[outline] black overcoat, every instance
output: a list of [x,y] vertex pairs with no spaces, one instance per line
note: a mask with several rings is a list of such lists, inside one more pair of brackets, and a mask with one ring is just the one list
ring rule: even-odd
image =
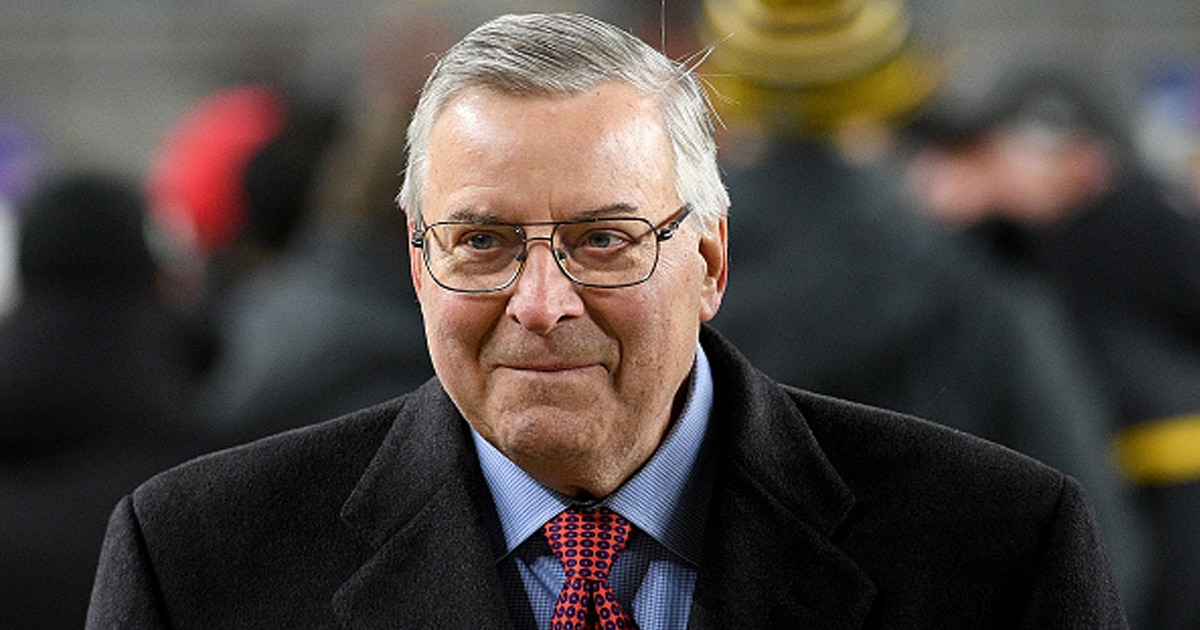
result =
[[[1023,455],[939,425],[782,386],[752,368],[732,347],[707,328],[701,335],[716,385],[712,426],[718,445],[712,501],[689,627],[845,629],[870,628],[1125,628],[1124,617],[1088,502],[1076,481]],[[355,414],[200,459],[153,478],[118,505],[111,521],[89,613],[89,628],[510,628],[485,521],[495,516],[463,420],[436,379],[409,395]]]

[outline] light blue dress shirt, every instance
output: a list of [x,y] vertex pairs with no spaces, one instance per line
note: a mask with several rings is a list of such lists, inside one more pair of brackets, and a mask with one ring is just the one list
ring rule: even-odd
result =
[[[682,629],[686,628],[702,545],[711,479],[711,466],[704,465],[705,438],[712,404],[713,386],[708,360],[698,344],[686,405],[658,450],[638,472],[612,494],[593,505],[606,505],[633,523],[635,530],[612,570],[609,581],[620,603],[631,613],[640,630]],[[566,574],[539,531],[544,523],[577,502],[537,482],[472,430],[479,460],[497,510],[505,548],[497,551],[497,561],[516,628],[547,628]]]

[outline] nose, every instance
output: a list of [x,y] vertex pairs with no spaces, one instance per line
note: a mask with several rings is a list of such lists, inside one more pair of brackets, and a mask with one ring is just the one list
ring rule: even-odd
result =
[[560,269],[554,259],[554,253],[548,241],[537,240],[542,242],[530,241],[527,246],[527,257],[521,274],[514,283],[514,289],[507,302],[506,313],[526,329],[538,334],[545,334],[554,329],[561,321],[582,315],[584,311],[583,302],[575,284]]

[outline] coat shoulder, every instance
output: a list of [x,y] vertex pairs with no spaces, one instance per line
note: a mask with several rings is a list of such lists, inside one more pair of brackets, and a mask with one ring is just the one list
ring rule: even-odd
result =
[[874,484],[891,488],[905,486],[916,492],[944,494],[951,493],[961,497],[976,496],[982,498],[1009,495],[1045,494],[1056,498],[1064,483],[1064,475],[1046,464],[1006,447],[947,426],[904,414],[786,387],[791,399],[808,424],[823,451],[843,477],[861,491]]
[[346,496],[371,460],[405,404],[403,397],[330,420],[288,431],[198,457],[154,476],[133,491],[134,510],[143,518],[152,518],[156,514],[179,514],[181,510],[212,515],[245,507],[252,510],[269,504],[280,508],[297,501],[330,504],[326,499]]

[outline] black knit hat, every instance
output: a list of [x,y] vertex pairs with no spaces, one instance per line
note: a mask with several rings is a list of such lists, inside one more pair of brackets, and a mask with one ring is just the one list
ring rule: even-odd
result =
[[910,131],[919,140],[936,144],[959,144],[968,143],[995,129],[1023,125],[1060,133],[1082,133],[1121,142],[1123,133],[1093,87],[1077,74],[1061,68],[1042,66],[1016,67],[1005,73],[979,98],[967,98],[961,95],[942,93],[931,99],[910,125]]
[[32,287],[66,281],[80,281],[105,284],[145,283],[152,280],[155,269],[143,232],[144,202],[137,188],[118,177],[97,173],[75,173],[53,177],[33,191],[21,208],[20,216],[18,264],[23,285]]

